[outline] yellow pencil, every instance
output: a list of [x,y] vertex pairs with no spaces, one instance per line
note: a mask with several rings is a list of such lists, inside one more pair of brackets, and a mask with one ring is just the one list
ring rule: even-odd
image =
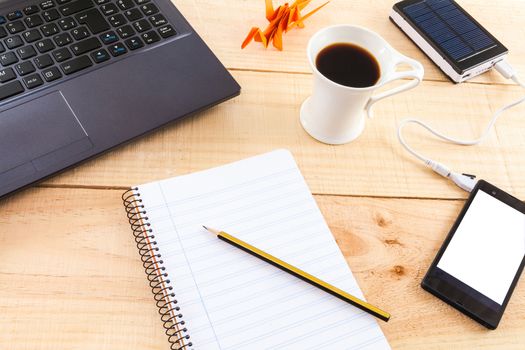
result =
[[390,314],[354,296],[328,283],[323,281],[308,273],[285,262],[225,232],[203,226],[207,230],[216,235],[220,239],[257,257],[279,268],[284,271],[289,273],[333,295],[372,315],[384,321],[388,321],[390,318]]

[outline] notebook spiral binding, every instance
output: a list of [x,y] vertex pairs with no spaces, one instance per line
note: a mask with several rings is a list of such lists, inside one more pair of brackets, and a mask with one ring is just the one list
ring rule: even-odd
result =
[[148,221],[147,211],[145,210],[140,194],[136,192],[139,189],[135,187],[129,189],[123,193],[122,198],[129,222],[131,226],[137,247],[158,309],[161,316],[161,320],[170,344],[170,349],[175,350],[190,350],[192,346],[192,342],[185,342],[190,338],[187,328],[184,326],[185,322],[175,299],[175,294],[168,275],[165,271],[162,258],[153,232]]

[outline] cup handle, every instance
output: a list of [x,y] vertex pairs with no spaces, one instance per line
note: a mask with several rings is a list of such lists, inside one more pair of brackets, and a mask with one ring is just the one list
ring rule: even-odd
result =
[[415,60],[400,54],[401,53],[396,53],[394,68],[401,64],[407,64],[411,66],[411,70],[399,72],[395,71],[388,77],[383,84],[384,85],[399,79],[411,78],[412,80],[402,85],[379,94],[370,98],[365,108],[369,118],[373,118],[372,106],[377,102],[385,98],[416,87],[422,80],[424,75],[424,69],[421,63]]

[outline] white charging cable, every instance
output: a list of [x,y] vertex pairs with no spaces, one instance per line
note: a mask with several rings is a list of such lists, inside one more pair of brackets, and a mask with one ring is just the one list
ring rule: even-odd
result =
[[[490,131],[503,112],[525,101],[525,96],[520,99],[503,107],[495,112],[493,116],[485,130],[479,138],[472,140],[461,140],[447,136],[437,131],[423,122],[415,119],[406,119],[401,122],[398,128],[398,138],[403,147],[411,154],[422,161],[427,166],[440,175],[451,180],[462,189],[469,192],[473,189],[477,182],[475,175],[461,174],[453,171],[443,164],[435,161],[425,156],[411,148],[404,139],[402,132],[405,126],[409,124],[415,124],[424,128],[435,136],[451,143],[467,146],[479,144],[486,139]],[[516,72],[508,62],[504,61],[499,61],[495,66],[496,70],[507,79],[511,79],[525,89],[525,84],[518,80]]]

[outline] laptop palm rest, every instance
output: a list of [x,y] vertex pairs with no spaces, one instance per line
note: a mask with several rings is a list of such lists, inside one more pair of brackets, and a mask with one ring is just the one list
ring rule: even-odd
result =
[[0,153],[3,159],[0,163],[0,184],[5,184],[44,169],[58,162],[63,161],[78,153],[91,149],[93,146],[87,134],[63,96],[60,91],[56,91],[2,112],[0,116]]

